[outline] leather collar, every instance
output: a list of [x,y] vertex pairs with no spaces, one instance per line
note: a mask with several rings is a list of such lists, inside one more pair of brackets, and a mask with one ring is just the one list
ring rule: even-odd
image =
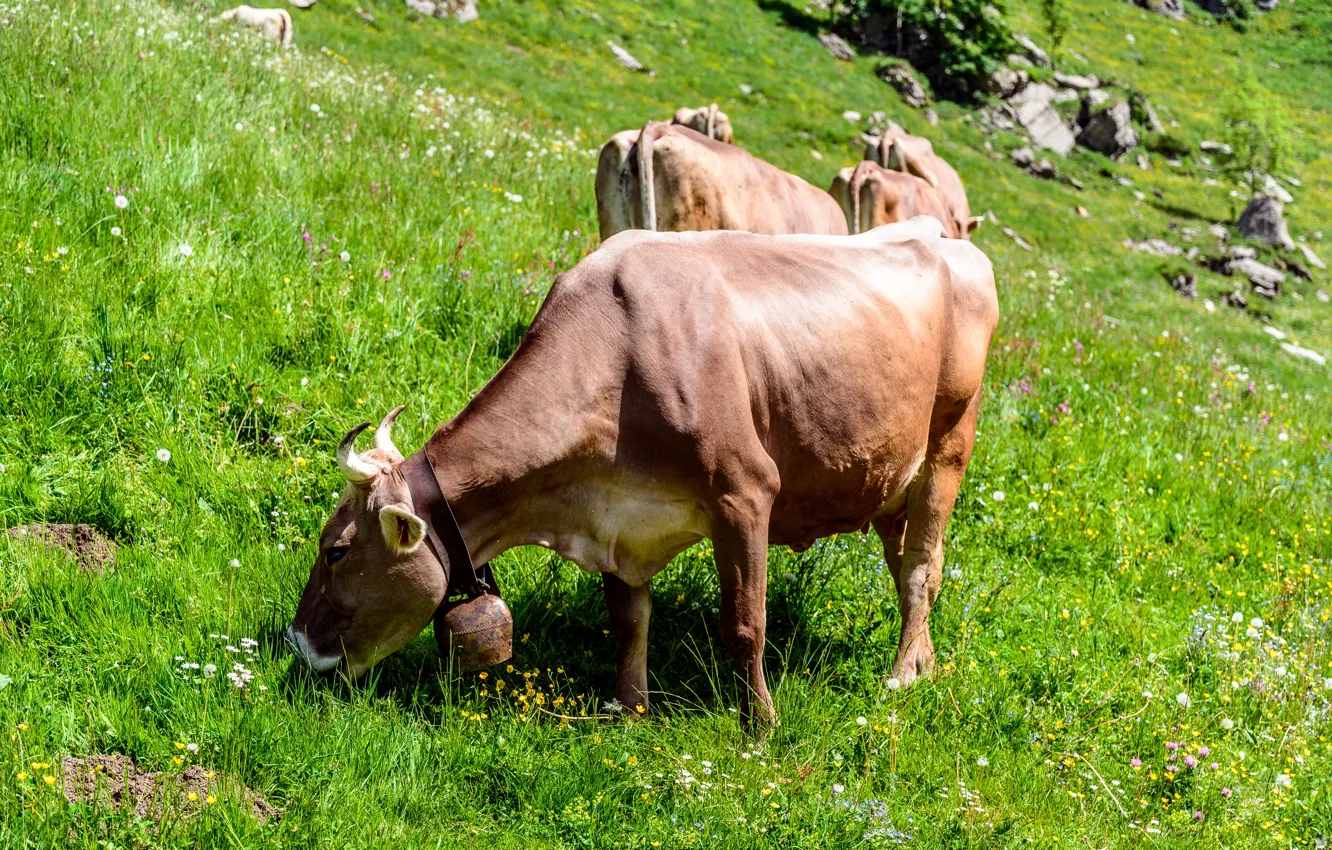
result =
[[499,594],[498,588],[487,563],[478,568],[474,565],[457,521],[440,487],[438,477],[424,447],[403,462],[399,468],[411,495],[414,511],[425,523],[425,541],[446,573],[447,586],[445,600],[454,595],[463,594],[473,598],[485,594]]

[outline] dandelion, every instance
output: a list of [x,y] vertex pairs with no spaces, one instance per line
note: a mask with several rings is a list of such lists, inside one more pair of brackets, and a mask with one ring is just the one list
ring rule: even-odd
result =
[[1191,700],[1188,694],[1183,691],[1176,696],[1176,701],[1181,707],[1188,708],[1191,704]]
[[243,123],[238,122],[234,125],[234,129],[238,132],[242,132],[244,128]]
[[124,194],[116,194],[113,203],[116,208],[122,210],[126,209],[129,205],[129,200]]
[[118,226],[113,226],[110,230],[111,235],[114,237],[120,237],[122,234],[122,229]]
[[194,252],[192,247],[186,243],[182,243],[179,247],[179,252],[182,256],[187,258],[193,256]]
[[1257,638],[1261,635],[1257,628],[1251,626],[1246,629],[1246,635],[1251,638]]
[[1250,626],[1256,629],[1261,629],[1264,625],[1264,621],[1258,617],[1254,617],[1250,622]]
[[1244,620],[1244,616],[1241,611],[1237,611],[1232,614],[1231,621],[1236,624],[1241,624]]
[[339,258],[341,262],[346,263],[350,262],[351,256],[349,252],[345,250],[339,253]]
[[62,256],[67,255],[68,251],[68,247],[62,246],[57,248],[57,253]]
[[861,727],[866,726],[868,722],[866,717],[862,716],[858,716],[855,720],[856,724]]
[[834,783],[832,786],[832,790],[834,795],[839,795],[843,793],[845,789],[843,785],[839,783]]
[[1283,788],[1289,788],[1292,784],[1292,779],[1287,773],[1279,773],[1275,780],[1275,786]]
[[895,677],[891,677],[886,681],[886,685],[889,690],[898,690],[901,686],[901,680]]
[[169,462],[172,456],[170,451],[165,448],[161,448],[156,451],[156,457],[161,463],[165,464]]
[[988,758],[982,755],[977,758],[976,763],[978,767],[984,768],[989,766]]
[[203,666],[202,670],[203,674],[206,678],[212,678],[215,674],[217,669],[216,665],[210,663]]
[[54,785],[56,781],[56,776],[48,774],[43,777],[45,783],[49,786]]
[[995,490],[992,495],[993,500],[997,502],[1001,502],[1005,499],[1005,495],[1003,491]]
[[1034,501],[1028,503],[1029,510],[1035,511],[1039,510],[1040,507],[1038,503]]
[[191,753],[197,753],[199,748],[197,743],[190,742],[186,746],[186,750]]
[[313,113],[318,114],[322,112],[320,105],[317,103],[313,103],[310,105],[310,109]]
[[955,581],[960,581],[963,576],[962,570],[959,568],[952,568],[949,573],[949,578]]

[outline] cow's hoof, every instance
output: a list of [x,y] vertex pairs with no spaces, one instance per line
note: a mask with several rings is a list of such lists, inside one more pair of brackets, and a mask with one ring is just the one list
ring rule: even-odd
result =
[[899,681],[901,687],[907,687],[919,679],[928,676],[933,672],[935,663],[934,654],[932,650],[921,647],[914,647],[904,653],[900,654],[893,668],[893,677]]

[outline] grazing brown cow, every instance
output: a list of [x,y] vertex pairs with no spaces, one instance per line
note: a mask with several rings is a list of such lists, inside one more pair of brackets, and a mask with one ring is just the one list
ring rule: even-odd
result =
[[943,198],[952,216],[960,238],[968,239],[982,219],[972,217],[965,189],[958,173],[948,162],[934,152],[931,141],[910,134],[893,124],[881,137],[867,144],[864,158],[889,170],[911,174],[924,180],[936,189]]
[[596,195],[602,240],[627,229],[674,231],[737,230],[768,234],[800,233],[846,235],[845,219],[835,201],[825,192],[735,146],[716,141],[686,127],[651,121],[641,132],[625,131],[617,134],[602,148],[596,176]]
[[732,125],[726,113],[721,111],[715,102],[709,106],[696,109],[684,108],[677,109],[672,119],[671,124],[687,126],[708,137],[727,144],[734,144],[734,135]]
[[863,160],[854,167],[842,168],[828,191],[842,207],[852,234],[866,232],[882,225],[907,220],[918,215],[928,215],[941,222],[945,237],[960,238],[956,222],[939,192],[927,182],[911,174],[887,170],[868,160]]
[[927,616],[940,586],[944,533],[973,446],[983,369],[999,313],[991,264],[980,250],[965,241],[942,239],[938,221],[923,217],[853,237],[763,236],[742,233],[620,234],[557,279],[514,355],[466,407],[405,461],[388,436],[395,410],[375,433],[374,448],[358,455],[351,446],[364,424],[346,436],[337,454],[349,485],[320,536],[318,553],[288,636],[314,667],[358,674],[408,642],[427,624],[468,561],[423,545],[430,517],[453,516],[471,562],[484,563],[515,546],[542,545],[604,578],[605,597],[619,645],[616,696],[629,709],[645,710],[649,701],[646,662],[651,578],[689,545],[710,537],[719,574],[721,636],[740,669],[744,718],[774,719],[762,666],[769,544],[806,548],[823,536],[875,527],[884,542],[887,565],[897,584],[902,623],[894,671],[905,684],[930,671],[935,660]]
[[282,9],[266,8],[258,8],[242,5],[223,12],[220,16],[220,20],[229,21],[254,29],[280,46],[287,47],[292,44],[292,23],[289,13]]

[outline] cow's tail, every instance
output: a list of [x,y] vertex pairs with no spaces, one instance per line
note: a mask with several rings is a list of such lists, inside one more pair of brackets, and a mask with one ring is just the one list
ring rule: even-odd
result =
[[638,144],[639,174],[643,229],[656,232],[657,226],[653,166],[653,144],[657,137],[670,128],[667,124],[653,121],[647,124],[639,135]]
[[867,160],[863,160],[853,169],[848,188],[852,213],[851,218],[851,235],[858,235],[861,231],[861,190],[866,181],[872,176],[875,164]]
[[285,48],[290,46],[292,42],[292,21],[289,14],[284,10],[280,10],[280,27],[279,38],[281,46]]

